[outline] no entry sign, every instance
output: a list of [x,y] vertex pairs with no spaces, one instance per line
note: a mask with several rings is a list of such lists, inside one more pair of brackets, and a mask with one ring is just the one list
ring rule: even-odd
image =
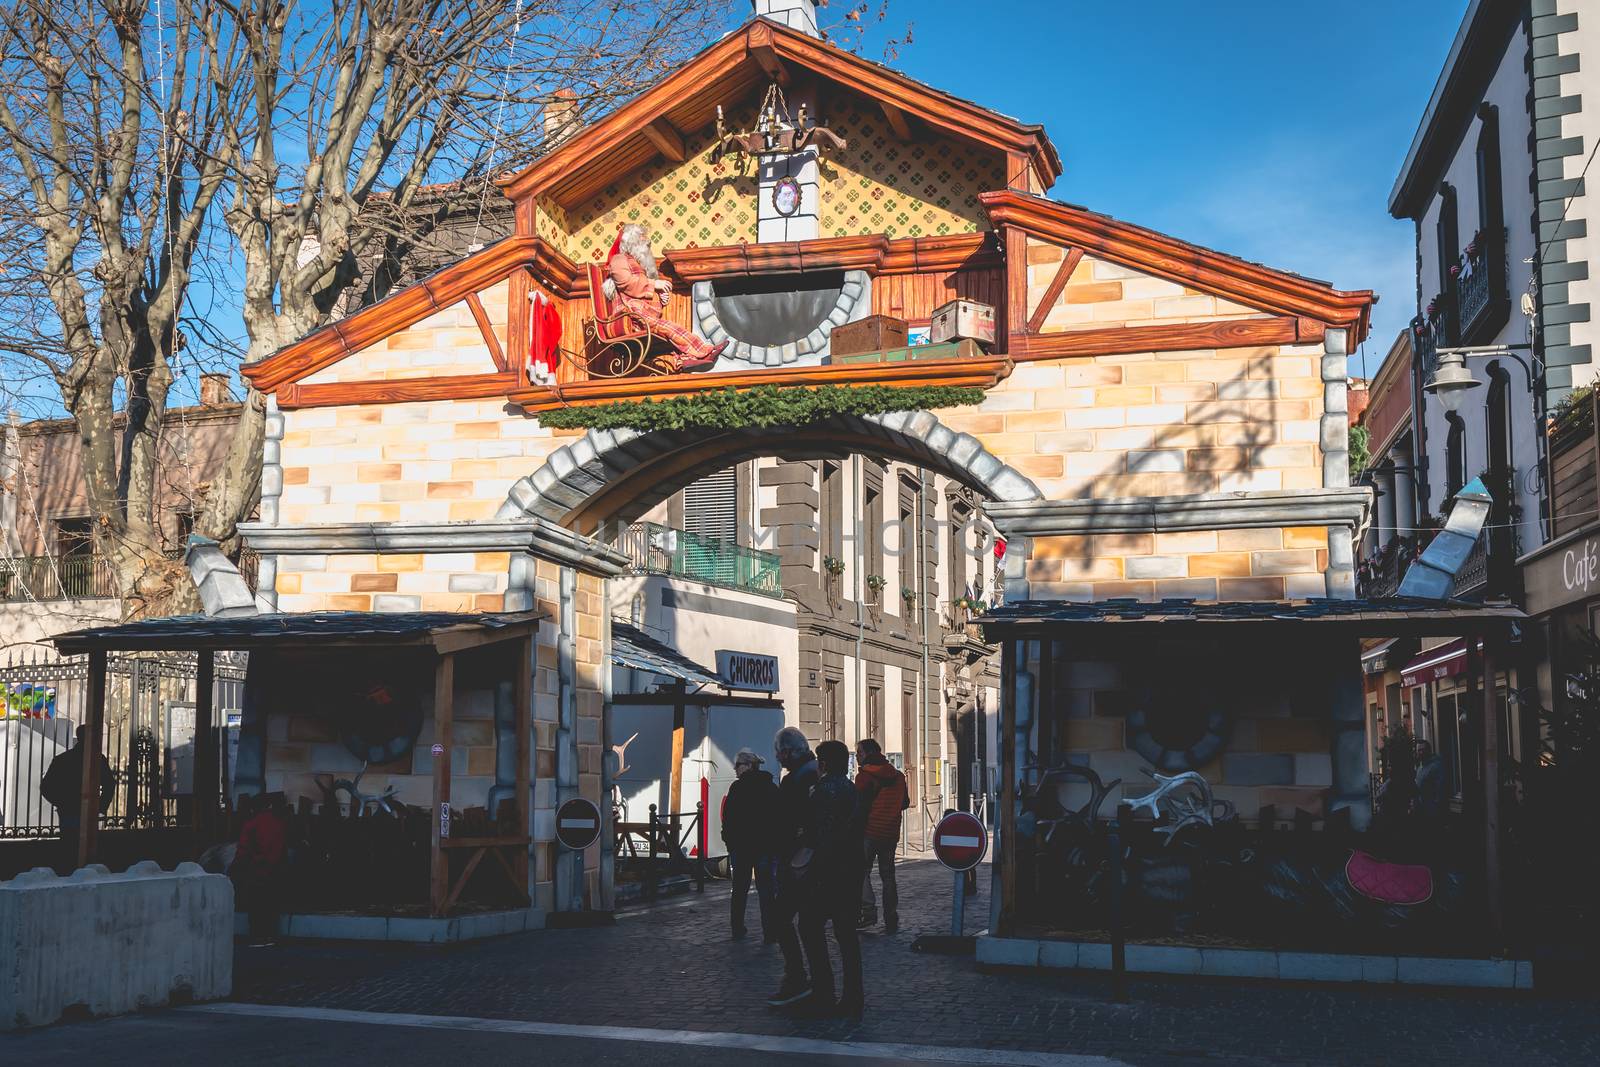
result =
[[599,838],[601,823],[600,813],[596,805],[584,798],[573,798],[562,804],[556,814],[556,835],[561,844],[570,849],[578,851],[586,849]]
[[987,833],[980,820],[967,812],[951,812],[940,821],[933,835],[933,846],[936,856],[942,864],[953,871],[962,872],[973,869],[981,862],[987,847]]

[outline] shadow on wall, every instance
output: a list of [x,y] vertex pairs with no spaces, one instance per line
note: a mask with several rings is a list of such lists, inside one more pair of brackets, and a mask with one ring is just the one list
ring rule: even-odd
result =
[[[1226,380],[1157,385],[1156,392],[1192,389],[1193,399],[1167,401],[1185,406],[1184,423],[1097,431],[1097,444],[1107,435],[1124,447],[1111,450],[1107,468],[1092,475],[1080,490],[1080,499],[1089,503],[1089,528],[1104,515],[1108,526],[1114,521],[1110,502],[1136,496],[1168,496],[1282,489],[1282,481],[1265,461],[1279,459],[1264,451],[1282,445],[1314,451],[1314,439],[1304,444],[1279,440],[1281,389],[1272,372],[1272,355],[1263,352],[1250,358],[1243,369]],[[1147,533],[1094,533],[1082,538],[1078,551],[1062,558],[1060,575],[1030,573],[1030,579],[1071,586],[1092,585],[1092,591],[1064,589],[1066,599],[1105,599],[1114,597],[1218,599],[1226,580],[1232,593],[1223,599],[1280,599],[1282,579],[1251,583],[1250,549],[1224,553],[1201,532],[1189,544],[1164,550],[1157,536]],[[1105,561],[1121,559],[1121,573],[1113,578]],[[1186,559],[1190,553],[1209,559],[1199,569]]]

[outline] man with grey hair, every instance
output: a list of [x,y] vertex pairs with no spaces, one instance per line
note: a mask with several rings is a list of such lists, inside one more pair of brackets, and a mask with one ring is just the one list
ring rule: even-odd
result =
[[693,370],[712,366],[727,346],[727,341],[712,345],[662,314],[662,308],[669,300],[672,290],[671,282],[660,277],[647,230],[641,225],[631,223],[622,227],[606,264],[607,276],[603,284],[604,295],[621,303],[630,316],[655,335],[670,342],[678,352],[676,370]]
[[[813,995],[796,922],[805,903],[808,890],[805,878],[812,851],[804,846],[810,794],[820,778],[818,765],[805,735],[793,726],[780,729],[774,740],[774,754],[786,773],[780,784],[773,839],[778,872],[778,887],[774,919],[777,937],[784,961],[784,976],[778,991],[766,1002],[773,1007],[784,1007],[795,1004]],[[811,973],[818,973],[818,960],[812,959]]]
[[775,868],[773,840],[778,799],[778,787],[769,773],[761,769],[764,760],[751,749],[742,749],[734,759],[737,778],[727,792],[722,811],[721,836],[728,849],[732,887],[731,916],[732,936],[736,941],[746,935],[745,916],[748,892],[753,877],[756,886],[765,944],[778,941],[774,916],[774,886]]

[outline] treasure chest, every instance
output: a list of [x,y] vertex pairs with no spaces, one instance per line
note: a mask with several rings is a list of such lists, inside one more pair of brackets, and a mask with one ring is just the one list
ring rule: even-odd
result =
[[995,313],[993,306],[969,300],[959,299],[943,304],[935,310],[931,319],[930,340],[934,344],[963,340],[972,340],[982,344],[993,344],[996,338]]
[[871,315],[860,320],[835,327],[832,332],[830,350],[832,356],[847,356],[908,347],[908,327],[904,320],[885,315]]

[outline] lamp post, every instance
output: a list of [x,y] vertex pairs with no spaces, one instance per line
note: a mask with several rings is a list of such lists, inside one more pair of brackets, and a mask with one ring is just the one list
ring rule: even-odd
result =
[[[1542,383],[1546,368],[1530,344],[1499,344],[1495,345],[1440,348],[1437,352],[1438,359],[1435,370],[1423,387],[1423,391],[1437,397],[1448,413],[1458,412],[1467,395],[1481,384],[1466,367],[1466,358],[1484,356],[1514,361],[1523,370],[1534,422],[1536,457],[1540,473],[1541,489],[1540,525],[1542,536],[1548,540],[1548,476],[1542,401],[1544,397],[1538,386]],[[1528,358],[1517,355],[1518,350],[1529,352]]]
[[1519,350],[1531,352],[1532,346],[1527,344],[1505,344],[1501,345],[1442,348],[1437,350],[1438,359],[1434,373],[1424,385],[1423,391],[1437,396],[1443,406],[1452,413],[1458,412],[1467,394],[1473,389],[1482,385],[1467,368],[1465,362],[1468,357],[1486,356],[1509,359],[1517,363],[1525,372],[1526,385],[1537,414],[1537,404],[1534,396],[1537,377],[1542,376],[1544,369],[1535,356],[1533,364],[1515,353]]

